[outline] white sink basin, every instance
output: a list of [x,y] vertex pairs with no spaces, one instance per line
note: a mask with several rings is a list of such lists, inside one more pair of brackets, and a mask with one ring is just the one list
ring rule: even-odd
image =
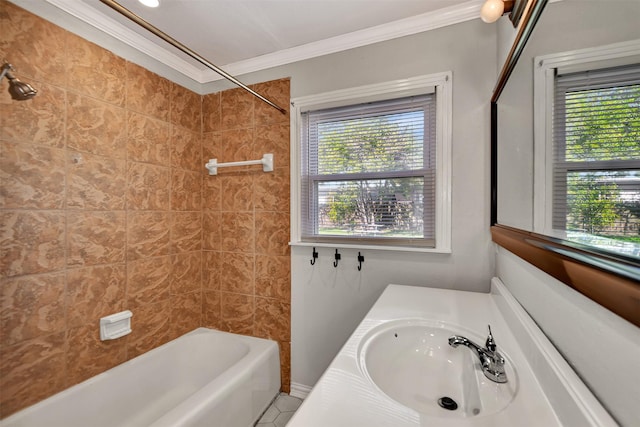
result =
[[[463,328],[442,323],[435,323],[420,319],[407,319],[386,322],[370,330],[362,339],[358,354],[360,368],[376,387],[393,400],[426,416],[453,418],[481,416],[499,412],[513,400],[517,390],[517,377],[509,360],[501,348],[499,352],[507,359],[506,367],[508,383],[499,384],[487,379],[482,372],[479,362],[469,349],[461,346],[454,348],[448,344],[448,338],[453,335],[462,335],[479,344],[484,344],[485,339]],[[446,409],[438,401],[444,398],[452,399],[457,405],[457,409]],[[494,337],[500,345],[499,337]]]
[[[333,360],[302,405],[288,423],[287,427],[430,427],[435,426],[458,427],[508,427],[524,425],[552,427],[573,426],[600,427],[617,425],[505,287],[497,280],[492,282],[492,292],[487,294],[422,287],[389,285]],[[462,335],[484,347],[487,324],[491,324],[498,350],[504,359],[508,383],[498,384],[485,377],[475,356],[466,346],[450,347],[447,342],[450,335]],[[440,407],[437,400],[448,396],[459,404],[457,410],[448,410]]]

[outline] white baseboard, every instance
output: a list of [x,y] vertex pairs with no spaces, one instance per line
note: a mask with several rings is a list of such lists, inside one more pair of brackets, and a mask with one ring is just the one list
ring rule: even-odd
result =
[[290,385],[290,396],[296,397],[301,399],[305,399],[311,391],[312,387],[302,384],[292,382]]

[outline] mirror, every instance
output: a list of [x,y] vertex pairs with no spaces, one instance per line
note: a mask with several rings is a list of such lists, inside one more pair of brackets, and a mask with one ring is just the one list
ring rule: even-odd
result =
[[[551,2],[544,0],[529,0],[528,7],[497,85],[492,102],[492,226],[492,233],[494,241],[634,323],[640,326],[640,238],[631,237],[631,244],[622,243],[623,251],[614,245],[606,245],[584,238],[576,238],[567,225],[558,233],[557,218],[557,171],[548,165],[555,161],[548,140],[556,138],[549,124],[555,119],[549,111],[563,111],[549,100],[554,94],[553,83],[559,76],[589,70],[640,63],[640,26],[638,22],[640,3],[636,0],[567,0]],[[623,199],[639,205],[639,212],[629,212],[627,216],[633,221],[635,233],[640,237],[640,160],[627,162],[632,180],[638,183]],[[500,26],[498,40],[507,40],[514,35],[507,26]],[[619,52],[614,55],[597,50],[604,46],[614,46]],[[621,212],[621,202],[612,203],[611,211]],[[564,221],[574,220],[565,204]],[[570,174],[565,172],[566,188],[571,188]],[[635,138],[631,142],[640,152],[640,139]],[[563,135],[564,147],[570,147],[569,137]],[[608,284],[609,288],[597,288],[596,281]],[[636,115],[631,126],[640,127]],[[593,280],[597,275],[605,275],[606,279]],[[580,272],[571,271],[575,266]]]

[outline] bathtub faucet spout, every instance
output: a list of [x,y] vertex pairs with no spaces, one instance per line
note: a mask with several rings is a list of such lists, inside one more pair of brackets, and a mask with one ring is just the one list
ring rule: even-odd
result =
[[480,361],[484,375],[491,380],[498,383],[507,383],[507,378],[504,366],[506,361],[496,350],[496,345],[491,332],[489,324],[489,334],[486,340],[485,348],[483,348],[467,338],[462,336],[456,335],[452,336],[447,340],[450,346],[455,347],[462,345],[470,349]]

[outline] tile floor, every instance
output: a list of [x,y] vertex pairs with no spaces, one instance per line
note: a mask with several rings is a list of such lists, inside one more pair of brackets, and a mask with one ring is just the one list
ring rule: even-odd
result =
[[256,427],[285,427],[292,416],[302,403],[302,399],[290,396],[285,393],[280,393],[280,394],[262,416],[256,425]]

